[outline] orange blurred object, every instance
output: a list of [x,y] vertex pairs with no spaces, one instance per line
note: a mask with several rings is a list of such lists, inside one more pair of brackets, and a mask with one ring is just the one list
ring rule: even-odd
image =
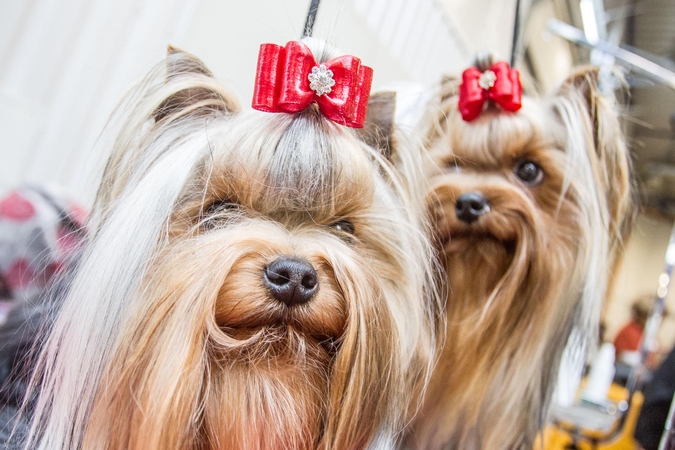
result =
[[[613,438],[607,440],[612,434],[576,426],[563,422],[547,426],[542,437],[538,438],[533,450],[568,450],[572,449],[585,450],[639,450],[639,445],[633,437],[637,421],[644,399],[642,392],[634,392],[622,429]],[[628,391],[623,387],[613,384],[608,394],[610,400],[617,402],[628,398]],[[615,427],[620,423],[618,418]]]

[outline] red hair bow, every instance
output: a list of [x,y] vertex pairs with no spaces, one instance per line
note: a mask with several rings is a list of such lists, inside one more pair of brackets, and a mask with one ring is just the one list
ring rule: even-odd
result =
[[308,107],[311,103],[316,102],[323,115],[339,124],[359,129],[364,126],[373,74],[372,69],[361,64],[360,59],[349,55],[341,56],[321,64],[317,63],[309,48],[303,42],[291,41],[284,47],[273,44],[262,44],[260,48],[252,106],[254,109],[267,112],[282,112],[293,113],[301,111]]
[[521,108],[522,88],[518,71],[509,67],[508,63],[501,61],[491,66],[489,70],[482,72],[474,66],[463,72],[459,95],[459,109],[465,121],[471,121],[477,118],[483,110],[484,103],[488,100],[493,100],[505,110],[515,112]]

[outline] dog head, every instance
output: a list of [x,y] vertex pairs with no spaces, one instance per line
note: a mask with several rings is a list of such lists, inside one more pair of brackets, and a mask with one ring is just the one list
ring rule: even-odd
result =
[[464,121],[457,107],[456,82],[446,79],[428,121],[427,145],[432,189],[427,199],[439,249],[444,257],[450,292],[447,305],[447,342],[432,381],[417,433],[425,443],[452,443],[459,448],[512,448],[530,445],[544,418],[557,374],[558,364],[574,328],[586,336],[594,338],[609,273],[629,221],[630,197],[627,152],[613,99],[599,91],[597,69],[581,69],[565,81],[557,93],[543,100],[525,96],[521,109],[513,114],[491,104],[473,121]]
[[[394,443],[412,394],[430,370],[434,341],[428,300],[432,295],[429,245],[425,239],[423,209],[413,201],[412,188],[383,153],[360,140],[355,132],[325,119],[314,106],[295,114],[238,113],[236,102],[195,58],[175,51],[168,59],[169,75],[160,67],[121,110],[121,132],[115,135],[113,150],[99,193],[93,237],[42,359],[43,387],[37,406],[34,439],[49,448],[183,449],[361,448]],[[330,50],[317,41],[310,42],[318,61],[332,57]]]

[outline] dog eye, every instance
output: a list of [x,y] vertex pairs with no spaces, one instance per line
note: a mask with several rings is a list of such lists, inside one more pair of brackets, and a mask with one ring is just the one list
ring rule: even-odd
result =
[[236,203],[229,200],[217,200],[209,205],[208,207],[204,209],[204,213],[206,216],[210,216],[228,211],[237,210],[241,209],[240,205]]
[[241,206],[237,203],[230,200],[217,200],[205,207],[203,209],[199,216],[200,223],[204,230],[207,231],[214,229],[225,223],[233,217],[233,213],[236,214],[242,210]]
[[346,220],[341,220],[331,225],[332,228],[337,231],[343,233],[350,235],[353,235],[355,231],[354,226],[350,221]]
[[544,174],[543,169],[537,163],[530,161],[523,161],[518,163],[514,171],[516,176],[524,183],[530,185],[535,185],[539,184],[543,180]]
[[441,161],[441,167],[454,173],[459,173],[463,170],[460,164],[460,160],[453,155],[451,155]]

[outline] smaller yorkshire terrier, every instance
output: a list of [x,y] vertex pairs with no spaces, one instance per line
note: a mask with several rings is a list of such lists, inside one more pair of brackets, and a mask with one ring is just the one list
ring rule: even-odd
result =
[[465,71],[458,94],[455,80],[445,80],[425,123],[432,189],[427,199],[448,279],[446,339],[420,411],[407,438],[411,448],[476,450],[497,449],[531,449],[535,436],[545,422],[561,359],[567,346],[583,345],[583,337],[593,340],[608,282],[630,222],[629,159],[613,97],[601,93],[598,69],[581,68],[570,76],[553,96],[544,99],[522,98],[519,74],[502,61],[492,65],[491,61]]
[[[415,154],[396,147],[383,118],[360,134],[348,127],[363,127],[372,71],[353,56],[339,56],[322,41],[308,39],[281,47],[265,43],[261,48],[253,107],[271,113],[241,112],[238,103],[196,57],[174,50],[113,116],[112,150],[96,200],[88,245],[40,359],[33,387],[39,396],[31,407],[34,419],[24,448],[48,450],[384,449],[396,446],[413,396],[422,390],[435,358],[433,258],[423,206],[415,202],[423,175]],[[385,150],[368,145],[365,141],[387,143]],[[384,102],[375,112],[394,111]]]

